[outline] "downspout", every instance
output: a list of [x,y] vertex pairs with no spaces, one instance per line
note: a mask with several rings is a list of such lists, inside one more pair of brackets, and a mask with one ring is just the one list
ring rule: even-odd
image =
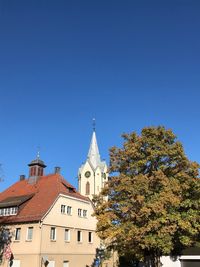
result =
[[40,232],[40,247],[39,256],[40,266],[42,267],[43,263],[42,265],[42,257],[41,253],[42,243],[42,231],[43,227],[42,229],[43,223],[43,222],[41,219],[39,227],[41,231]]

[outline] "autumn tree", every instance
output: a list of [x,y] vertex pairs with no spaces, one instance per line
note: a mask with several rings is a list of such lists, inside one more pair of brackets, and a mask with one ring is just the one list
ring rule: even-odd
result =
[[107,242],[109,248],[118,251],[119,255],[129,258],[134,258],[152,266],[160,266],[160,258],[162,255],[179,254],[183,249],[194,245],[199,238],[200,228],[200,183],[198,177],[198,164],[189,160],[185,154],[182,145],[171,130],[167,130],[163,127],[149,127],[142,130],[141,135],[137,135],[135,132],[123,135],[124,142],[122,148],[112,147],[110,150],[110,178],[107,185],[95,202],[96,207],[95,214],[98,220],[97,228],[98,236]]
[[3,225],[0,225],[0,265],[2,261],[5,248],[9,243],[10,245],[11,239],[11,234],[9,230]]
[[0,263],[1,263],[3,255],[4,246],[4,242],[3,233],[4,229],[3,226],[0,225]]
[[[1,264],[3,257],[4,250],[6,245],[8,245],[11,241],[11,235],[9,231],[4,225],[0,223],[0,264]],[[2,166],[2,164],[0,164],[0,182],[3,182],[4,180],[4,176]]]

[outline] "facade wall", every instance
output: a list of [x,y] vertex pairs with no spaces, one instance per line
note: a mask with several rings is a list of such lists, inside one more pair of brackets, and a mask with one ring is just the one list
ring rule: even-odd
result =
[[[85,229],[96,230],[96,225],[97,221],[95,217],[91,216],[94,212],[92,204],[90,201],[80,200],[69,196],[61,195],[53,206],[50,211],[46,216],[43,221],[43,224],[52,225],[66,226],[74,228],[80,228]],[[69,206],[72,207],[72,211],[71,215],[63,214],[61,212],[61,205]],[[86,217],[80,216],[78,216],[78,209],[85,210],[87,210],[87,215]]]
[[[11,231],[12,237],[11,249],[17,254],[31,254],[38,254],[40,250],[41,231],[39,223],[33,223],[28,224],[19,224],[13,225],[9,227],[10,231]],[[28,240],[27,234],[29,226],[33,228],[33,232],[32,239],[30,240]],[[18,228],[20,228],[20,236],[19,240],[15,240],[16,230]],[[23,246],[23,250],[22,248]]]
[[[70,231],[70,240],[65,242],[64,235],[66,227],[59,227],[61,226],[56,227],[56,240],[50,240],[50,235],[51,225],[43,225],[42,228],[42,234],[41,253],[44,254],[59,254],[57,253],[66,254],[85,254],[83,255],[89,254],[93,254],[93,256],[96,252],[96,248],[99,247],[99,240],[94,231],[93,234],[93,242],[89,243],[88,240],[88,230],[86,230],[75,228],[71,228],[67,227]],[[77,241],[77,231],[81,231],[82,235],[82,241],[80,242]]]
[[[81,168],[81,173],[79,173],[79,192],[83,195],[87,196],[91,199],[93,199],[92,198],[94,194],[97,195],[102,191],[100,190],[104,187],[104,183],[108,181],[108,176],[107,169],[106,165],[103,171],[98,166],[94,171],[90,164],[89,164],[87,160],[86,162],[82,169]],[[90,194],[88,195],[86,193],[86,183],[89,182],[90,186]],[[90,177],[86,177],[85,173],[90,172]]]
[[[40,267],[44,266],[44,258],[50,262],[50,266],[61,267],[68,263],[68,267],[86,267],[86,265],[91,266],[95,258],[96,250],[100,245],[100,241],[95,232],[96,228],[96,219],[92,216],[93,212],[93,207],[91,201],[79,200],[74,198],[61,195],[56,201],[41,223],[33,224],[20,224],[12,226],[10,229],[13,234],[11,248],[15,258],[13,259],[20,261],[20,267]],[[61,205],[70,206],[72,210],[71,215],[63,214],[61,211]],[[28,227],[33,227],[33,235],[32,240],[27,240],[27,231]],[[15,228],[20,228],[20,240],[15,240]],[[65,240],[65,229],[70,230],[70,240]],[[87,216],[78,216],[78,209],[81,209],[83,214],[83,210],[87,211]],[[55,230],[55,238],[53,241],[50,235],[52,226]],[[81,231],[81,241],[77,240],[78,231]],[[7,267],[9,262],[4,260],[3,267]],[[91,240],[89,240],[89,231],[90,233]]]
[[[20,267],[35,266],[40,266],[39,264],[39,260],[41,233],[40,224],[38,223],[31,223],[27,224],[19,224],[8,226],[12,235],[12,238],[11,249],[13,253],[14,257],[14,262],[13,267],[14,267],[20,263]],[[29,227],[33,228],[33,232],[32,239],[30,240],[27,235]],[[19,240],[15,240],[16,230],[17,229],[21,229],[20,232],[20,236]],[[4,267],[8,267],[8,261],[4,259],[3,262],[2,266]]]

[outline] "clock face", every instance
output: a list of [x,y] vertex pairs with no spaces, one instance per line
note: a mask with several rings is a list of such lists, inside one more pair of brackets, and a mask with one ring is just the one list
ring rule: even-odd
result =
[[91,174],[90,171],[86,171],[85,173],[85,177],[88,178],[89,178]]

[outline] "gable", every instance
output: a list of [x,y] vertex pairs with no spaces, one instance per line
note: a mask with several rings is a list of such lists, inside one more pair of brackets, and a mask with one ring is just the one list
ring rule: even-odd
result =
[[[59,195],[48,211],[43,218],[43,224],[46,224],[69,227],[73,228],[75,227],[83,229],[91,229],[96,230],[96,218],[91,215],[94,213],[94,209],[93,205],[90,200],[83,200],[68,196],[67,195],[59,194]],[[87,211],[87,215],[86,217],[82,216],[81,218],[78,214],[78,209],[85,210]],[[62,212],[62,208],[61,206],[71,207],[71,214],[67,214],[67,212]]]

